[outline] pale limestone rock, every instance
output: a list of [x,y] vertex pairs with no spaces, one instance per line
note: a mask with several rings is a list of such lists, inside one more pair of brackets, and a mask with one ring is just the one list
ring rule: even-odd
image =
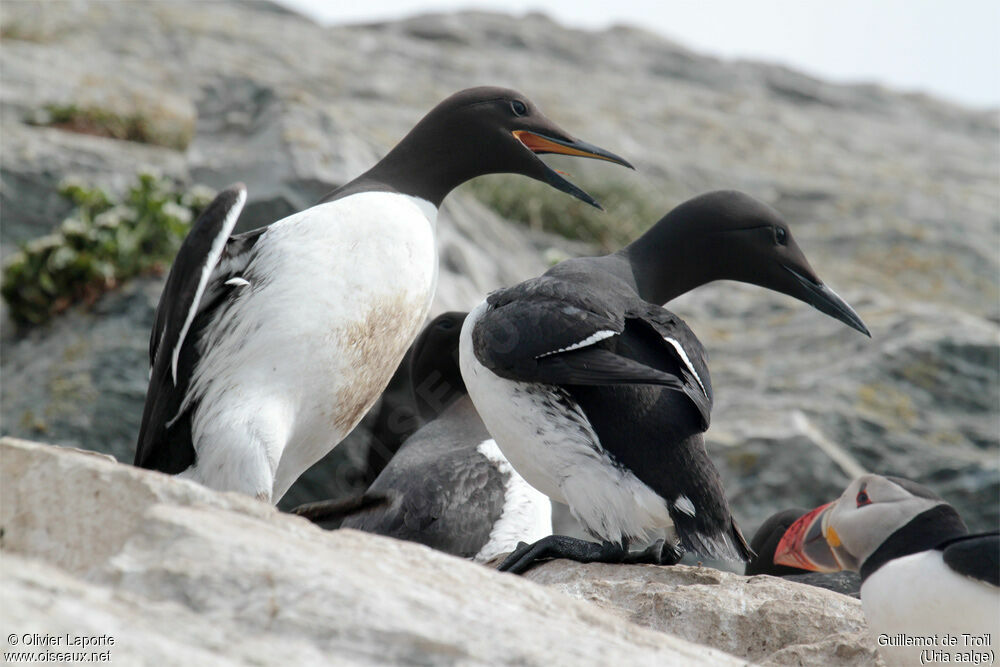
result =
[[328,532],[247,497],[214,492],[193,483],[60,448],[6,438],[0,441],[3,599],[0,616],[7,632],[113,634],[112,661],[140,664],[454,664],[541,664],[736,665],[744,663],[726,653],[632,624],[593,605],[515,577],[413,544],[348,530]]
[[877,660],[875,643],[864,634],[867,628],[859,600],[833,592],[768,576],[746,577],[706,567],[673,566],[669,567],[592,564],[573,565],[563,561],[554,561],[528,571],[526,578],[596,604],[640,625],[671,634],[764,664],[806,664],[871,665]]
[[111,664],[160,666],[217,665],[224,667],[249,664],[322,664],[328,661],[320,649],[304,643],[272,636],[262,637],[245,633],[235,624],[206,622],[204,617],[180,604],[152,602],[134,595],[87,582],[41,560],[5,553],[0,560],[0,581],[4,603],[0,613],[0,621],[5,637],[12,632],[19,635],[19,646],[5,645],[5,650],[78,650],[63,645],[51,647],[24,646],[23,635],[29,633],[63,636],[111,636],[116,643],[88,649],[99,652],[110,651]]

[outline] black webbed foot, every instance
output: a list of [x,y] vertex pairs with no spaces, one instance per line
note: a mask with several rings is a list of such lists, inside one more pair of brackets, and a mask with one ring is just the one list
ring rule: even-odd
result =
[[644,550],[633,552],[629,552],[625,557],[622,562],[628,564],[676,565],[681,559],[684,553],[683,547],[678,544],[660,539],[655,542]]
[[626,556],[626,552],[622,545],[606,542],[600,544],[562,535],[551,535],[531,544],[519,543],[515,551],[510,554],[498,568],[499,571],[505,571],[521,575],[539,561],[556,558],[564,558],[583,563],[595,562],[612,563],[621,563]]
[[641,551],[629,552],[624,545],[609,542],[597,543],[567,536],[551,535],[532,544],[519,542],[516,549],[501,563],[497,570],[521,575],[539,561],[558,558],[564,558],[583,563],[595,562],[608,563],[669,565],[675,565],[680,561],[684,553],[683,547],[676,543],[659,540]]

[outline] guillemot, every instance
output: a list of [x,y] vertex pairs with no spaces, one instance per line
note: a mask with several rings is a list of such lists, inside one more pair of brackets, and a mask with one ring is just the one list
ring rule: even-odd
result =
[[528,485],[508,463],[485,428],[465,390],[458,367],[458,338],[466,313],[445,313],[429,323],[411,348],[409,375],[416,405],[425,424],[407,439],[361,498],[350,502],[312,503],[292,510],[322,525],[346,515],[340,526],[416,542],[454,555],[485,562],[513,550],[520,541],[534,541],[552,533],[551,506],[548,498]]
[[[491,294],[468,315],[460,340],[461,369],[472,400],[503,453],[527,481],[554,500],[568,504],[576,518],[600,544],[555,535],[515,551],[500,569],[521,573],[539,558],[564,557],[582,561],[618,562],[628,557],[628,543],[674,527],[684,548],[712,558],[747,560],[751,552],[731,515],[719,475],[707,455],[702,434],[708,428],[713,392],[701,342],[681,319],[658,305],[702,284],[723,278],[756,284],[793,296],[867,334],[867,329],[852,308],[819,280],[776,210],[740,192],[721,191],[699,196],[676,207],[637,240],[619,252],[601,257],[572,259],[558,264],[539,277]],[[676,562],[679,552],[667,547],[657,556],[660,563]]]
[[849,570],[861,573],[860,597],[866,619],[887,665],[907,665],[946,662],[984,663],[978,656],[996,654],[1000,624],[1000,531],[971,535],[956,510],[930,490],[910,480],[868,474],[853,480],[839,499],[808,512],[788,528],[776,550],[775,563],[822,572]]
[[774,558],[777,547],[787,530],[794,522],[807,513],[805,509],[793,508],[776,513],[767,519],[757,530],[750,542],[750,547],[754,554],[750,561],[746,563],[744,574],[748,576],[763,575],[770,575],[805,584],[823,588],[854,597],[859,597],[860,579],[855,572],[820,573],[796,567],[774,564]]
[[590,196],[543,163],[535,154],[556,153],[600,159],[631,167],[623,158],[569,136],[519,92],[483,86],[458,92],[436,106],[375,166],[308,209],[246,234],[229,237],[247,195],[242,185],[224,191],[200,217],[180,249],[161,296],[150,341],[151,373],[134,464],[190,478],[216,489],[243,492],[268,502],[277,502],[293,481],[345,437],[375,402],[426,317],[434,294],[437,275],[435,220],[442,201],[453,188],[478,175],[506,172],[532,177],[597,206]]

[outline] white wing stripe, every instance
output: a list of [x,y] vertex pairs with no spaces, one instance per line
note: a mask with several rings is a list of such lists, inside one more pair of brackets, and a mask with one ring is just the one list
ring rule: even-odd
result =
[[563,348],[541,354],[534,357],[537,359],[556,354],[582,348],[591,345],[615,335],[618,335],[619,332],[612,330],[603,330],[595,333],[581,341]]
[[177,384],[177,370],[179,355],[183,342],[197,312],[200,301],[207,286],[208,281],[213,269],[220,259],[225,244],[229,237],[246,200],[247,191],[241,187],[238,193],[237,200],[227,214],[219,233],[213,241],[205,262],[194,298],[172,353],[171,366],[173,382]]
[[686,495],[680,494],[674,502],[673,505],[677,510],[686,514],[692,517],[696,516],[696,509],[691,500]]
[[706,388],[682,346],[679,341],[663,335],[664,340],[672,345],[678,353],[684,363],[695,378],[702,390],[703,393],[707,398],[708,394]]

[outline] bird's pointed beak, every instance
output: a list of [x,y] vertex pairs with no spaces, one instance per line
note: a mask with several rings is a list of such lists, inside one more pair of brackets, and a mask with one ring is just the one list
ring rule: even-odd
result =
[[794,295],[798,298],[808,303],[818,310],[844,323],[869,337],[872,337],[867,327],[850,305],[825,284],[814,281],[784,264],[785,269],[792,274],[802,288],[802,292]]
[[857,569],[856,559],[844,549],[836,532],[829,524],[830,513],[835,503],[831,502],[816,508],[796,520],[787,530],[777,546],[773,560],[776,565],[781,565],[819,572],[835,572],[847,569]]
[[[630,163],[616,154],[583,141],[577,140],[565,140],[526,130],[515,130],[511,133],[527,148],[535,154],[558,154],[604,160],[634,169]],[[566,179],[553,169],[545,166],[545,179],[550,185],[575,197],[599,209],[603,210],[599,203],[587,193]]]
[[623,158],[611,152],[583,141],[577,140],[568,141],[540,134],[526,130],[513,130],[514,136],[531,151],[537,154],[551,153],[605,160],[633,169],[632,165]]

